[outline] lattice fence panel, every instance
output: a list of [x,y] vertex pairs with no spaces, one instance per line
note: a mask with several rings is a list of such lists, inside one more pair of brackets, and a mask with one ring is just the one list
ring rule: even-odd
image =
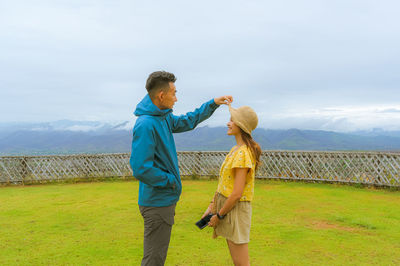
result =
[[339,152],[297,152],[283,151],[264,151],[261,158],[262,162],[256,177],[315,180],[322,181],[369,184],[395,186],[400,186],[400,154],[396,153]]
[[180,173],[183,176],[195,175],[204,176],[218,176],[220,168],[226,156],[227,152],[178,152],[178,157]]
[[[392,186],[400,186],[400,153],[360,152],[321,152],[299,151],[263,151],[261,158],[261,164],[256,174],[256,178],[269,178],[326,181],[333,182],[357,183]],[[25,183],[42,182],[75,178],[124,177],[131,176],[132,172],[129,165],[130,154],[99,154],[95,155],[40,156],[12,157],[0,157],[0,183]],[[179,168],[182,176],[198,175],[203,176],[218,176],[221,164],[228,152],[178,152]]]
[[0,183],[28,183],[41,182],[79,178],[122,177],[131,176],[132,172],[129,165],[129,154],[100,154],[98,155],[78,155],[56,156],[37,156],[15,157],[0,157]]

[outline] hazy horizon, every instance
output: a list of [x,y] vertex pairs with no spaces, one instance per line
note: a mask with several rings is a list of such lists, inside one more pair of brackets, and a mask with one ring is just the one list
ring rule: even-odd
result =
[[[124,121],[79,121],[75,120],[61,119],[63,120],[45,121],[32,121],[26,122],[22,121],[18,122],[14,121],[8,122],[0,122],[0,132],[8,128],[13,127],[33,126],[37,127],[25,128],[28,130],[40,131],[47,130],[53,130],[80,131],[84,132],[100,130],[103,127],[116,127],[119,129],[128,130],[132,130],[135,122],[126,120]],[[372,133],[387,132],[400,132],[400,130],[386,130],[386,129],[377,127],[363,130],[344,131],[336,130],[330,130],[299,128],[293,127],[281,128],[277,128],[258,126],[257,129],[272,130],[290,130],[321,131],[341,133],[347,133],[368,132]],[[204,123],[200,123],[196,128],[206,127],[215,128],[222,127],[223,129],[227,125],[212,125]]]

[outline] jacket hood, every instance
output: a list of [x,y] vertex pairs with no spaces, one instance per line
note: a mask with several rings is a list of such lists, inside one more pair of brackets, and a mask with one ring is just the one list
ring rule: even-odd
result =
[[136,111],[135,109],[134,114],[136,116],[146,115],[159,116],[165,116],[171,112],[172,112],[172,109],[166,109],[162,110],[157,107],[152,101],[148,93],[136,107]]

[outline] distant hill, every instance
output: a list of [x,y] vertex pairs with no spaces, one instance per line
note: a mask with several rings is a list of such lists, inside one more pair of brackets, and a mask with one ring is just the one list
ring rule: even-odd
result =
[[[89,153],[107,153],[130,152],[131,146],[132,125],[127,122],[115,124],[96,122],[79,122],[65,120],[50,123],[20,124],[0,124],[0,155],[17,155]],[[325,131],[292,129],[286,130],[273,130],[258,128],[253,133],[255,140],[260,143],[263,150],[349,150],[400,151],[400,132],[387,132],[379,130],[368,132],[341,133]],[[229,150],[235,143],[234,137],[226,135],[227,127],[210,127],[204,126],[189,132],[174,134],[176,145],[178,151],[210,150],[219,151]]]
[[[291,129],[287,130],[270,130],[259,128],[253,132],[254,139],[261,145],[262,149],[275,150],[323,150],[327,151],[338,150],[359,150],[400,151],[400,134],[397,136],[366,136],[353,134],[324,131]],[[234,145],[234,137],[226,136],[226,127],[218,127],[214,128],[204,127],[200,127],[193,131],[179,134],[175,134],[176,144],[178,150],[226,150]]]

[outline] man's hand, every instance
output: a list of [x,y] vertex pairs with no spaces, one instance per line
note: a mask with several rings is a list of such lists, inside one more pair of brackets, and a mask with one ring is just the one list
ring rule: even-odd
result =
[[214,97],[214,102],[218,105],[225,104],[227,105],[233,102],[233,97],[229,95],[225,95],[227,96],[223,96],[215,98]]

